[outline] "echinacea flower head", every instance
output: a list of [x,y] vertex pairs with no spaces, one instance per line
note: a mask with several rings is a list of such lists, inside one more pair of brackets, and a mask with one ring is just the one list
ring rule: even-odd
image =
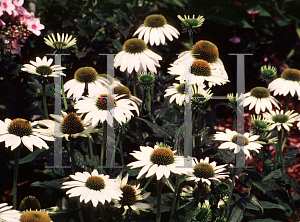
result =
[[[55,121],[47,119],[39,121],[39,124],[43,125],[48,127],[48,132],[53,134],[54,135],[60,135],[66,139],[68,141],[70,136],[71,138],[84,137],[88,137],[92,139],[91,133],[96,133],[100,130],[94,128],[91,123],[91,121],[86,121],[81,119],[82,115],[78,116],[75,112],[71,112],[67,113],[61,110],[63,117],[61,120],[61,116],[53,115],[51,114],[49,115],[55,119]],[[57,133],[56,131],[55,124],[60,124],[59,130]]]
[[211,221],[212,219],[212,211],[210,207],[210,205],[208,201],[204,202],[201,206],[200,202],[198,205],[198,210],[195,215],[193,221]]
[[78,99],[84,94],[85,88],[86,86],[88,90],[88,95],[92,97],[105,92],[107,91],[107,80],[102,77],[100,77],[95,69],[91,67],[82,67],[78,69],[77,69],[74,75],[74,79],[70,80],[64,84],[64,91],[68,91],[67,96],[67,97],[71,97],[73,94],[73,99],[79,100]]
[[4,122],[0,120],[0,142],[5,141],[5,146],[8,147],[10,146],[12,151],[13,150],[18,147],[21,143],[25,145],[32,153],[33,151],[33,145],[41,149],[44,148],[49,149],[48,145],[46,144],[44,140],[50,141],[54,141],[54,137],[49,133],[47,129],[42,129],[36,128],[39,122],[40,121],[31,122],[27,120],[21,118],[17,118],[12,120],[6,118]]
[[27,19],[25,22],[26,25],[28,30],[32,32],[34,34],[38,36],[42,33],[41,32],[40,30],[44,29],[46,27],[42,24],[40,24],[40,20],[37,18],[29,18],[31,19]]
[[277,68],[273,66],[268,65],[268,66],[266,65],[264,66],[262,66],[260,70],[261,74],[260,76],[262,80],[267,81],[265,82],[269,83],[277,77]]
[[182,22],[182,32],[184,33],[188,31],[190,33],[194,32],[197,33],[199,32],[200,28],[205,20],[203,17],[204,16],[197,15],[199,16],[197,18],[196,19],[194,14],[193,17],[190,18],[189,14],[188,16],[184,15],[184,19],[182,16],[178,15],[177,14],[178,19]]
[[173,83],[173,85],[168,87],[165,91],[165,93],[164,97],[171,96],[169,102],[171,103],[175,100],[178,105],[181,106],[183,105],[185,98],[185,83],[179,83],[181,84]]
[[198,59],[193,61],[188,69],[188,71],[191,75],[190,80],[186,78],[186,63],[182,62],[178,64],[171,64],[172,67],[168,68],[169,70],[169,74],[176,75],[180,75],[174,79],[178,80],[182,82],[186,80],[190,82],[190,84],[196,84],[201,85],[205,83],[203,82],[208,82],[208,86],[211,87],[217,85],[223,85],[229,82],[227,75],[227,73],[225,77],[223,70],[222,72],[222,69],[216,68],[212,68],[211,64],[206,61],[202,59]]
[[20,217],[19,221],[22,222],[53,222],[47,213],[46,213],[42,211],[34,210],[31,210],[23,212],[21,216]]
[[200,109],[200,110],[205,107],[207,101],[208,101],[212,98],[213,94],[209,88],[207,89],[205,89],[204,85],[202,85],[192,84],[192,100],[191,98],[192,109],[195,110]]
[[115,179],[109,179],[108,175],[99,174],[95,168],[91,174],[88,172],[76,172],[75,175],[69,175],[75,181],[68,181],[63,183],[62,189],[70,189],[65,193],[70,195],[68,197],[75,197],[79,196],[79,201],[87,203],[91,201],[94,207],[97,207],[100,201],[103,205],[106,200],[109,204],[113,199],[118,199],[122,196],[122,192],[117,183]]
[[72,40],[72,35],[69,36],[68,34],[62,33],[62,35],[61,37],[59,33],[57,33],[57,40],[52,32],[51,37],[49,34],[46,39],[46,37],[44,37],[44,39],[45,43],[49,46],[56,50],[62,50],[67,49],[75,45],[76,45],[76,38],[73,38]]
[[131,104],[136,107],[137,112],[138,112],[138,108],[137,105],[141,105],[142,103],[142,101],[138,98],[135,96],[133,96],[129,88],[121,84],[114,86],[114,94],[117,94],[119,96],[123,95],[123,96],[119,98],[122,99],[128,99],[132,101],[132,103]]
[[243,114],[241,107],[242,106],[244,106],[244,101],[245,97],[243,93],[240,94],[240,96],[237,92],[235,98],[233,93],[230,93],[225,96],[228,98],[229,102],[227,105],[229,108],[233,109],[233,112],[242,112]]
[[21,201],[21,202],[18,209],[21,211],[32,210],[41,210],[41,206],[39,200],[34,196],[30,196],[30,195],[26,197]]
[[147,71],[147,67],[151,72],[155,73],[157,72],[156,67],[160,67],[158,60],[162,60],[161,56],[148,49],[148,48],[144,40],[136,38],[133,38],[126,41],[125,42],[123,46],[123,51],[119,52],[115,57],[114,67],[116,68],[120,65],[120,71],[124,72],[127,68],[128,73],[132,73],[133,69],[137,72],[142,71]]
[[300,70],[287,68],[281,73],[281,77],[276,79],[269,84],[268,88],[270,91],[274,91],[274,96],[278,95],[282,95],[286,96],[289,92],[293,97],[295,94],[295,92],[298,96],[298,99],[300,99]]
[[178,38],[179,34],[179,33],[176,28],[175,28],[167,23],[166,18],[162,15],[157,14],[153,14],[146,17],[143,24],[139,27],[133,35],[134,36],[138,34],[139,32],[138,38],[140,39],[144,38],[145,43],[147,44],[149,40],[151,47],[155,42],[156,46],[157,46],[161,44],[165,44],[165,36],[171,41],[173,41],[173,37]]
[[258,114],[262,111],[263,112],[265,112],[266,108],[268,110],[272,110],[272,104],[277,108],[279,109],[280,107],[279,106],[280,102],[270,95],[270,93],[268,89],[264,87],[256,87],[252,89],[251,90],[251,91],[247,93],[245,93],[245,99],[244,104],[245,106],[249,105],[249,110],[253,109],[255,106],[255,110],[256,114]]
[[9,204],[5,203],[0,203],[0,221],[3,222],[20,222],[19,220],[21,213],[20,211],[12,209],[14,207],[12,206],[6,206]]
[[265,121],[271,124],[270,126],[270,130],[271,130],[275,128],[279,131],[283,128],[288,131],[289,131],[295,121],[299,121],[300,117],[300,115],[292,110],[288,110],[287,112],[284,112],[284,110],[278,110],[274,111],[270,110],[269,113],[264,113],[263,115],[265,119]]
[[264,132],[269,131],[269,128],[271,124],[269,123],[260,115],[254,116],[256,115],[251,115],[251,121],[249,122],[250,130],[251,134],[259,135],[263,133]]
[[121,124],[126,123],[134,114],[130,111],[135,110],[139,114],[137,105],[132,105],[134,102],[128,99],[123,99],[123,95],[118,96],[114,94],[102,94],[94,98],[86,97],[81,100],[77,101],[74,107],[76,109],[78,109],[78,113],[87,113],[84,120],[88,121],[92,120],[92,125],[95,126],[100,122],[102,123],[106,121],[111,127],[113,124],[112,120],[114,119]]
[[267,132],[263,132],[265,133],[262,133],[258,139],[258,141],[261,141],[265,143],[266,144],[272,144],[277,143],[278,139],[276,135],[275,137],[272,133]]
[[250,151],[252,150],[258,153],[262,146],[261,144],[265,144],[260,141],[258,141],[259,135],[252,135],[251,137],[249,133],[244,133],[244,135],[242,135],[236,132],[237,131],[232,131],[226,128],[225,132],[217,132],[214,136],[215,140],[218,141],[225,141],[219,147],[219,149],[234,149],[234,154],[239,153],[241,149],[246,155],[250,157]]
[[155,75],[150,72],[140,72],[142,73],[138,76],[138,80],[140,84],[143,89],[148,89],[152,87],[154,83],[155,79]]
[[214,161],[210,163],[209,162],[209,157],[204,158],[206,159],[200,159],[199,163],[195,157],[192,165],[193,167],[189,169],[188,174],[190,177],[185,180],[191,180],[197,182],[201,181],[203,184],[205,181],[208,185],[212,184],[210,180],[214,180],[220,182],[220,179],[224,179],[228,176],[229,172],[224,172],[226,169],[227,164],[217,166],[217,163]]
[[169,178],[171,172],[177,174],[186,174],[186,169],[184,164],[189,165],[190,159],[185,158],[182,156],[177,156],[173,154],[177,151],[172,151],[169,146],[163,145],[155,145],[154,148],[147,146],[140,146],[140,151],[132,151],[135,152],[130,154],[135,157],[138,161],[133,162],[127,165],[133,168],[138,168],[142,167],[137,177],[138,180],[143,174],[147,173],[145,177],[147,178],[151,176],[156,174],[157,180],[160,180],[164,175],[166,179]]
[[140,185],[141,184],[135,185],[133,185],[127,184],[128,180],[128,174],[126,174],[126,176],[122,178],[122,172],[116,179],[116,181],[120,188],[122,192],[122,197],[120,197],[120,200],[114,200],[115,204],[115,207],[119,208],[124,207],[125,211],[122,215],[125,215],[127,210],[131,209],[132,210],[138,214],[140,214],[139,210],[145,211],[151,208],[151,204],[143,203],[141,202],[150,196],[151,192],[147,192],[143,194],[141,194],[142,189],[139,189]]
[[51,57],[48,61],[46,56],[44,56],[42,60],[38,57],[36,57],[36,62],[32,61],[29,62],[32,64],[25,64],[23,69],[22,67],[21,70],[29,73],[44,77],[57,77],[60,75],[66,76],[65,75],[62,71],[62,70],[66,68],[59,66],[61,65],[55,65],[51,66],[53,60]]

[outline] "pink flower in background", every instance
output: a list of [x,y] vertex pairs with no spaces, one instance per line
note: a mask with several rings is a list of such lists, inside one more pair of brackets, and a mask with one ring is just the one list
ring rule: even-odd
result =
[[240,43],[241,39],[236,36],[235,30],[233,30],[234,35],[235,36],[231,38],[228,40],[235,44]]
[[15,9],[15,5],[13,3],[12,5],[12,0],[0,0],[0,15],[4,14],[2,13],[6,11],[9,15],[11,15],[13,10]]
[[32,12],[28,12],[24,7],[20,6],[15,8],[17,9],[13,11],[15,12],[12,13],[16,13],[15,17],[16,16],[22,15],[22,17],[18,19],[22,22],[24,22],[28,19],[32,19],[35,18],[34,13]]
[[255,20],[254,15],[260,13],[260,11],[258,10],[254,11],[250,10],[247,10],[247,13],[251,15],[252,15],[252,21],[254,24]]
[[6,25],[7,24],[0,19],[0,26],[1,26],[5,27]]
[[18,44],[17,41],[16,42],[15,40],[11,42],[11,53],[14,54],[18,54],[21,50],[22,45]]
[[40,20],[37,18],[33,18],[31,19],[27,19],[25,22],[27,26],[27,29],[32,32],[36,35],[39,36],[41,33],[40,29],[41,30],[45,28],[43,24],[40,24]]
[[22,6],[24,4],[24,0],[13,0],[13,4],[16,6]]

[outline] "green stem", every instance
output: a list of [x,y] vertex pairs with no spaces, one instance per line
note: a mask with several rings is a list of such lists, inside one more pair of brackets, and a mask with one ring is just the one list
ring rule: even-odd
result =
[[137,72],[135,71],[133,71],[133,90],[134,96],[138,97],[137,94]]
[[[71,134],[69,137],[70,143],[70,150],[71,160],[72,174],[75,174],[76,170],[75,153],[74,144],[74,140],[75,139],[71,138]],[[78,214],[80,222],[84,222],[82,212],[80,209],[78,212]],[[77,206],[79,210],[81,207],[78,197],[77,200]]]
[[235,180],[236,170],[236,168],[233,168],[232,179],[231,185],[230,192],[227,203],[225,214],[226,217],[228,217],[229,210],[230,206],[231,199],[233,192]]
[[47,79],[43,78],[42,82],[42,86],[43,102],[44,110],[46,119],[49,119],[47,104],[46,99],[46,91],[45,93],[46,89],[46,80]]
[[253,171],[255,172],[256,171],[257,161],[258,155],[259,154],[255,153],[254,160],[254,166]]
[[191,33],[193,32],[189,33],[190,47],[191,49],[193,46],[193,33]]
[[150,117],[152,113],[152,99],[151,92],[151,88],[148,88],[148,94],[147,92],[148,102],[148,110]]
[[197,184],[196,199],[195,204],[197,207],[200,199],[200,195],[201,183],[203,182],[199,181],[198,180]]
[[162,185],[162,179],[161,179],[157,181],[157,207],[156,222],[160,222],[161,220],[161,201]]
[[13,186],[13,208],[16,209],[17,209],[17,187],[18,171],[18,167],[20,155],[20,152],[23,145],[21,143],[21,146],[17,147],[15,150],[15,158],[14,169]]
[[92,142],[90,138],[88,138],[89,149],[90,155],[91,160],[94,161],[93,149]]
[[180,175],[177,175],[176,178],[176,183],[175,188],[174,197],[172,201],[172,207],[170,216],[170,220],[171,220],[173,215],[175,211],[176,206],[176,202],[179,188]]
[[103,133],[102,144],[101,155],[100,160],[101,174],[103,173],[103,169],[104,155],[104,151],[106,146],[107,134],[107,129],[106,122],[107,121],[103,122]]
[[233,125],[232,130],[235,131],[236,131],[236,112],[233,116]]
[[145,191],[148,185],[149,185],[155,174],[153,174],[149,179],[141,191],[141,193],[142,195]]
[[68,107],[67,105],[67,102],[64,90],[63,77],[62,75],[61,77],[61,84],[62,94],[63,98],[64,108],[66,111]]
[[197,132],[199,135],[199,143],[201,143],[201,137],[200,133],[201,129],[201,109],[198,109],[197,112],[197,128],[198,126]]
[[123,139],[120,141],[120,145],[119,148],[120,146],[119,150],[121,158],[121,162],[122,166],[126,165],[124,163],[124,158],[122,145],[122,141]]
[[115,159],[115,153],[117,148],[119,144],[121,134],[121,130],[119,130],[117,140],[115,144],[115,145],[113,153],[113,158],[111,160],[110,166],[110,170],[109,174],[111,174],[113,166],[113,163]]
[[282,172],[285,172],[285,170],[283,158],[282,152],[283,148],[282,150],[282,145],[281,141],[283,137],[283,132],[284,134],[283,128],[280,133],[279,131],[278,141],[279,145],[278,147],[279,155],[281,163]]

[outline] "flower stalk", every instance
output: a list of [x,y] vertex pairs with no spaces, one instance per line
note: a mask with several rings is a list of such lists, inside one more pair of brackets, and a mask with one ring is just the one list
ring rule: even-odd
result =
[[225,214],[226,217],[228,217],[229,210],[230,206],[231,199],[233,192],[235,180],[236,172],[237,169],[235,168],[233,168],[232,179],[231,185],[230,192],[227,203]]
[[46,99],[46,80],[47,79],[43,78],[42,82],[42,86],[43,102],[44,110],[46,119],[49,119],[47,104]]
[[17,147],[15,150],[15,156],[14,169],[13,186],[13,208],[16,209],[17,209],[17,187],[18,171],[18,167],[20,155],[21,149],[23,145],[21,143],[21,146]]
[[107,121],[103,122],[103,131],[102,144],[101,155],[100,160],[100,164],[101,170],[100,168],[101,172],[100,170],[101,175],[103,173],[103,169],[104,155],[104,151],[106,146],[107,134],[107,129],[106,122]]
[[161,179],[157,181],[157,207],[156,222],[160,222],[161,220],[161,202],[162,186],[162,179]]

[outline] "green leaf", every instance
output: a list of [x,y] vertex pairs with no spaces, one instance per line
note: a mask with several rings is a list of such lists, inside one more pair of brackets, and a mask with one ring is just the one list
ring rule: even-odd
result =
[[172,137],[168,134],[166,129],[156,124],[150,122],[150,121],[137,117],[136,118],[140,120],[141,120],[147,124],[153,131],[157,136],[163,138],[172,139]]
[[280,169],[278,169],[274,171],[269,174],[265,177],[264,177],[262,181],[265,181],[271,179],[277,179],[282,177],[283,175],[282,170]]
[[[50,150],[48,149],[44,149],[44,148],[42,149],[38,149],[31,153],[25,157],[19,160],[19,164],[23,164],[39,160],[43,159],[46,155],[50,153]],[[14,164],[15,161],[11,160],[13,161],[10,161],[11,164]]]
[[286,208],[285,207],[275,203],[273,203],[266,201],[260,201],[261,206],[265,209],[279,209],[283,211],[286,211]]
[[299,39],[300,37],[300,21],[298,21],[295,23],[296,27],[296,31],[298,35]]
[[137,176],[141,169],[142,168],[134,169],[130,169],[129,167],[125,166],[121,171],[121,172],[125,172],[129,174],[129,176]]
[[175,187],[171,179],[170,180],[170,176],[167,180],[165,177],[166,176],[163,176],[162,181],[164,183],[173,191],[171,192],[175,192]]
[[123,47],[119,39],[114,39],[113,42],[114,47],[119,51],[121,51]]
[[250,202],[255,206],[259,208],[261,210],[261,214],[265,213],[264,212],[264,210],[262,206],[255,196],[253,195],[252,195],[248,198],[250,198]]
[[62,185],[62,183],[68,180],[70,178],[66,177],[65,178],[57,179],[51,181],[47,181],[41,182],[40,181],[34,182],[30,185],[32,186],[36,186],[49,189],[59,189],[57,190],[61,189]]
[[96,163],[92,161],[88,155],[85,155],[85,158],[88,164],[91,168],[96,169],[97,169],[100,173],[101,169]]
[[83,34],[88,38],[89,36],[89,32],[88,32],[86,27],[84,23],[80,20],[78,19],[74,19],[74,21],[76,25],[78,28],[82,33]]
[[245,209],[246,200],[245,198],[241,198],[235,203],[230,215],[228,222],[238,222],[242,221],[243,217],[243,212]]
[[271,17],[272,17],[270,13],[264,9],[261,5],[257,5],[257,6],[250,9],[248,10],[253,11],[257,11],[258,9],[259,13],[258,15],[260,16]]
[[191,201],[186,205],[175,212],[170,222],[191,222],[195,216],[198,212],[198,207],[194,207],[194,201]]

